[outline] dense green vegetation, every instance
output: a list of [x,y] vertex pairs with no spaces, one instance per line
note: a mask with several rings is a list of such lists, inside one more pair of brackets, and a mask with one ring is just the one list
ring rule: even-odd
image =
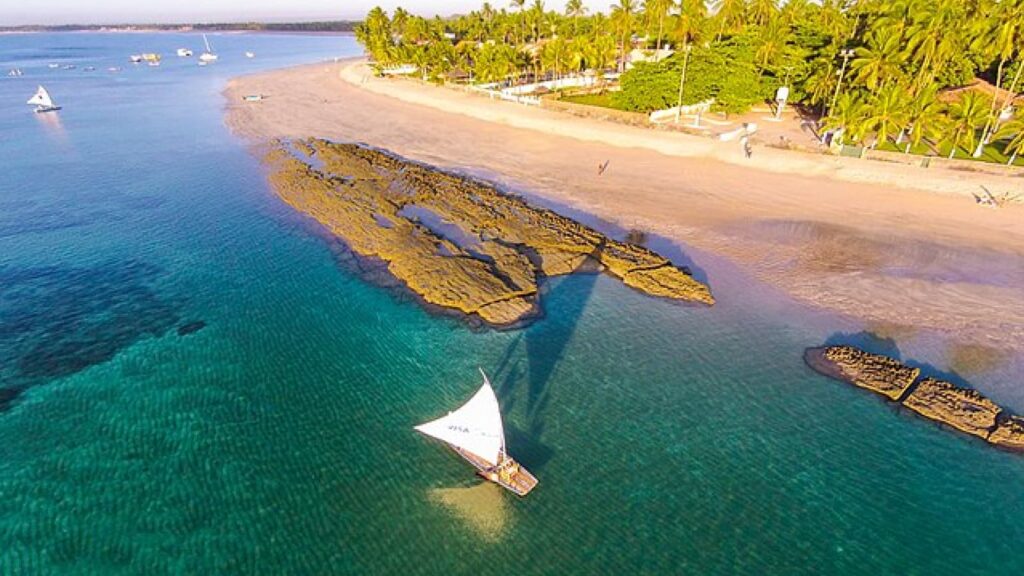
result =
[[[715,109],[740,113],[756,103],[770,100],[779,86],[790,87],[790,101],[821,117],[821,128],[835,132],[841,141],[910,152],[922,149],[951,156],[1014,160],[1024,147],[1024,122],[1010,104],[1023,85],[1021,58],[1024,41],[1024,0],[785,0],[644,0],[617,0],[608,13],[589,13],[579,0],[570,0],[562,12],[548,9],[542,0],[513,0],[507,10],[485,3],[481,9],[459,17],[426,19],[398,8],[392,16],[375,7],[355,32],[373,58],[382,65],[415,64],[425,79],[443,80],[455,71],[469,74],[474,81],[515,83],[582,73],[604,74],[622,70],[621,91],[614,95],[614,107],[645,112],[677,105],[684,67],[683,105],[715,98]],[[648,61],[626,67],[632,49],[650,50]],[[664,57],[653,51],[670,46],[675,53]],[[983,79],[981,87],[951,90],[974,82]]]

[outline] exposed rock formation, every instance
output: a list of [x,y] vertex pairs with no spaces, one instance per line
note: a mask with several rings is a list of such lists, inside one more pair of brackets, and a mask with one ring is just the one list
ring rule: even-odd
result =
[[908,408],[927,418],[949,425],[963,432],[987,439],[996,424],[996,418],[1001,408],[975,390],[958,387],[951,383],[930,378],[925,378],[919,382],[902,404]]
[[924,417],[986,440],[990,443],[1007,449],[1024,450],[1024,419],[1009,413],[977,391],[933,378],[918,379],[921,371],[885,356],[868,353],[850,346],[832,346],[823,348],[810,348],[805,353],[805,360],[810,367],[827,376],[848,382],[870,390],[900,403],[908,409]]
[[908,367],[888,357],[867,353],[851,346],[832,346],[830,347],[808,349],[805,353],[805,361],[814,369],[833,378],[843,380],[885,396],[892,400],[900,400],[920,374],[920,369]]
[[1006,416],[1005,412],[995,430],[989,436],[988,441],[996,445],[1006,448],[1018,450],[1024,450],[1024,418],[1017,416]]
[[278,143],[265,159],[272,168],[271,182],[280,197],[296,209],[314,218],[340,238],[357,254],[385,261],[391,274],[431,304],[476,315],[489,324],[499,326],[516,324],[537,313],[538,278],[585,270],[606,270],[629,286],[655,296],[714,304],[709,288],[665,258],[645,248],[607,238],[590,228],[548,210],[535,208],[488,185],[404,160],[380,151],[353,144],[336,144],[319,139],[292,144]]

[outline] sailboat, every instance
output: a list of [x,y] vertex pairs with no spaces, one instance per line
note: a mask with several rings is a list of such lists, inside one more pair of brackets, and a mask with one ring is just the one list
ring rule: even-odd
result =
[[206,48],[204,52],[199,57],[200,62],[209,62],[216,61],[218,57],[212,50],[207,38],[206,34],[203,34],[204,43]]
[[505,488],[519,496],[525,496],[538,484],[537,479],[510,456],[506,451],[502,419],[498,402],[490,382],[482,369],[483,385],[463,406],[443,417],[415,427],[420,433],[442,441],[458,454],[477,468],[480,476]]
[[61,108],[55,104],[49,94],[44,87],[40,85],[35,95],[27,101],[27,105],[36,105],[35,112],[38,113],[42,113],[60,110]]

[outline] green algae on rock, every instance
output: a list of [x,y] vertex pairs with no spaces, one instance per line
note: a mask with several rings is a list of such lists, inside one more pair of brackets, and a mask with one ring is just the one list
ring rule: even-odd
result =
[[806,363],[821,374],[868,389],[898,403],[925,418],[947,425],[964,433],[981,438],[994,445],[1009,449],[1024,450],[1024,419],[1008,412],[976,390],[933,378],[919,379],[921,369],[910,367],[887,356],[869,353],[851,346],[829,346],[809,349],[804,354]]
[[270,179],[277,194],[293,208],[314,218],[361,256],[377,258],[387,263],[388,272],[430,304],[476,316],[492,326],[513,326],[538,314],[538,279],[581,271],[604,270],[635,289],[654,296],[713,305],[714,300],[708,287],[663,257],[643,247],[613,240],[586,226],[546,209],[536,208],[483,182],[451,174],[364,146],[314,139],[295,143],[277,142],[265,158],[272,171]]

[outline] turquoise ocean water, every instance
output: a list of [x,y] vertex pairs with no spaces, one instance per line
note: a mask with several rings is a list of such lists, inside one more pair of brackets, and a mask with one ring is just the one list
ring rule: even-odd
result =
[[[353,39],[333,36],[219,35],[211,37],[222,61],[205,69],[172,56],[177,46],[201,47],[195,35],[0,35],[0,70],[19,66],[26,74],[0,83],[0,574],[901,574],[942,575],[1010,573],[1024,569],[1024,457],[997,451],[895,410],[870,395],[810,373],[801,362],[802,348],[831,339],[858,341],[945,369],[950,346],[940,338],[918,333],[895,342],[873,337],[858,323],[803,309],[711,256],[655,240],[655,246],[706,274],[720,302],[715,308],[685,307],[643,296],[604,276],[574,276],[545,284],[545,318],[521,331],[473,330],[457,319],[433,316],[407,296],[365,282],[340,265],[340,249],[275,200],[257,161],[223,125],[221,88],[237,73],[355,54]],[[509,450],[541,479],[538,489],[523,501],[479,482],[459,458],[412,432],[412,426],[454,408],[477,388],[476,366],[491,372],[507,420]],[[1024,411],[1018,363],[1011,362],[968,378],[1011,407]],[[41,82],[66,109],[45,119],[23,104]],[[149,50],[166,55],[160,68],[132,67],[127,55]],[[49,62],[78,65],[75,70],[49,69]]]

